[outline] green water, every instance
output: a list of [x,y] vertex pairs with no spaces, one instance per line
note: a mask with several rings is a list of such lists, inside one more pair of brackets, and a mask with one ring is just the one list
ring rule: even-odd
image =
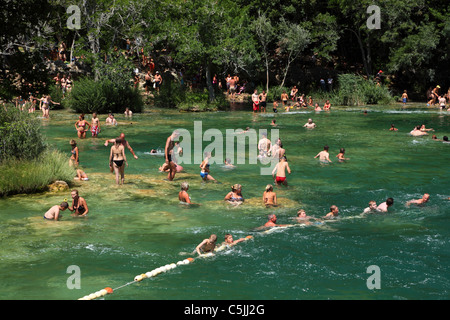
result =
[[[191,256],[182,253],[190,252],[205,238],[215,232],[221,241],[226,232],[238,238],[253,234],[253,239],[210,258],[196,259],[193,263],[122,288],[105,299],[243,299],[448,299],[450,286],[448,271],[449,261],[450,199],[448,162],[450,153],[450,145],[434,141],[429,137],[412,137],[407,135],[414,125],[425,123],[439,138],[450,135],[450,114],[414,106],[409,108],[376,106],[365,116],[362,108],[334,108],[329,114],[306,111],[253,116],[249,111],[205,113],[152,112],[134,116],[132,121],[118,115],[118,127],[104,127],[98,139],[77,140],[74,126],[77,116],[66,111],[52,112],[50,121],[42,120],[44,133],[50,144],[70,155],[69,139],[76,138],[80,151],[81,164],[91,180],[74,183],[89,205],[89,219],[73,218],[65,212],[60,222],[45,221],[42,217],[47,209],[71,196],[69,192],[14,196],[0,200],[0,299],[77,299],[106,287],[117,288],[131,281],[137,275]],[[202,121],[203,131],[212,128],[221,130],[241,128],[271,129],[270,122],[275,115],[292,172],[288,177],[289,187],[275,187],[281,207],[267,210],[260,201],[266,184],[273,183],[271,176],[260,175],[260,164],[243,164],[232,170],[225,170],[221,164],[211,164],[211,174],[222,184],[202,183],[197,164],[186,164],[184,173],[177,174],[174,182],[165,181],[166,175],[157,171],[164,158],[146,154],[153,148],[163,148],[167,137],[176,127],[194,131],[193,121]],[[264,224],[269,213],[277,213],[279,223],[292,223],[298,208],[304,208],[309,216],[322,217],[333,203],[339,207],[341,218],[322,227],[300,225],[270,233],[262,233],[254,229]],[[125,169],[125,186],[118,187],[108,167],[109,148],[102,145],[106,139],[116,137],[123,132],[140,159],[135,160],[127,150],[129,167]],[[382,202],[393,196],[395,203],[388,213],[361,218],[360,214],[370,201]],[[235,182],[241,184],[246,203],[233,208],[222,200]],[[202,205],[189,208],[178,203],[177,196],[181,181],[189,181],[192,201]],[[81,269],[81,289],[68,289],[67,280],[71,274],[66,271],[73,264]],[[371,275],[366,269],[373,264],[380,268],[381,289],[368,289],[366,281]],[[332,164],[323,166],[314,157],[325,144],[329,144]],[[425,191],[432,196],[424,207],[405,207],[405,201],[420,198]],[[343,146],[346,150],[347,163],[338,163],[335,157]],[[301,128],[311,116],[318,127],[312,131]],[[399,132],[388,131],[392,122]]]

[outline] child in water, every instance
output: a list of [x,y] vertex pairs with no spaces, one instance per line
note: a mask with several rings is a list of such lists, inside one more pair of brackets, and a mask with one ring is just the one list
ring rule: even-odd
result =
[[216,246],[217,236],[214,234],[212,234],[208,239],[204,239],[196,248],[196,252],[200,255],[208,253],[213,253]]
[[340,162],[342,162],[346,160],[349,160],[349,158],[346,158],[344,157],[345,153],[345,148],[341,148],[340,151],[340,153],[336,156]]

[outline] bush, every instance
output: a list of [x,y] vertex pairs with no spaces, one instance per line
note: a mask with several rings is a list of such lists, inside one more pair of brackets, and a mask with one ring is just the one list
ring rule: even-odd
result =
[[90,113],[94,112],[101,113],[116,112],[114,113],[123,112],[127,106],[132,112],[141,112],[143,107],[143,102],[139,90],[128,85],[121,86],[117,85],[112,81],[106,78],[96,81],[86,78],[84,78],[77,81],[77,85],[74,86],[70,94],[67,98],[67,104],[71,109],[77,113]]
[[57,180],[60,180],[68,182],[72,181],[75,175],[75,169],[69,166],[69,161],[67,155],[55,150],[47,150],[34,159],[30,160],[24,160],[10,159],[6,160],[0,165],[0,169],[2,173],[2,179],[0,179],[0,196],[3,196],[20,193],[28,193],[40,191],[44,191],[49,184]]
[[391,103],[393,100],[387,87],[377,84],[370,80],[366,80],[361,76],[350,74],[343,74],[338,76],[339,90],[333,95],[332,99],[334,104],[349,106],[355,105],[374,104],[382,103],[383,104]]
[[26,112],[22,112],[14,107],[10,107],[7,111],[3,108],[0,108],[0,164],[7,159],[13,159],[28,160],[37,158],[45,149],[46,145],[40,131],[40,124],[37,119]]

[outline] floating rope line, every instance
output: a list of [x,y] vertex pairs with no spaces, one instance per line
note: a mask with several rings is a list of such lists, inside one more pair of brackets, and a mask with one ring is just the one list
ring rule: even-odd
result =
[[[139,275],[135,276],[134,281],[129,282],[125,284],[114,289],[107,287],[103,289],[80,298],[77,300],[92,300],[108,295],[106,294],[111,294],[117,290],[137,282],[139,282],[147,278],[151,278],[171,270],[179,266],[190,264],[194,261],[194,258],[190,257],[186,259],[181,260],[176,263],[167,264],[155,269]],[[220,251],[226,248],[226,246],[221,246],[214,251]],[[248,236],[244,238],[246,241],[253,238],[253,236]],[[204,257],[213,255],[211,254],[205,254]]]

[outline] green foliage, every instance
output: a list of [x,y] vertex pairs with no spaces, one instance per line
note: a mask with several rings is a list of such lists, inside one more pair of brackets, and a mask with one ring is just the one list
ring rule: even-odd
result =
[[40,155],[45,150],[46,145],[40,131],[40,123],[36,118],[26,112],[22,112],[14,107],[8,107],[7,112],[4,108],[0,108],[0,163],[2,163],[8,159],[19,159],[27,160],[34,159]]
[[382,85],[378,85],[374,82],[370,80],[367,80],[361,76],[350,74],[343,74],[338,76],[338,80],[339,90],[334,92],[331,96],[330,99],[334,104],[347,106],[371,104],[387,104],[392,102],[393,100],[387,87]]
[[[66,100],[63,99],[63,94],[62,89],[54,84],[51,84],[49,88],[49,96],[50,94],[52,100],[61,104],[51,104],[51,109],[57,110],[58,109],[64,109]],[[66,96],[67,96],[71,93],[67,93],[66,91]]]
[[71,109],[77,113],[89,113],[96,112],[101,114],[111,112],[123,112],[127,106],[134,112],[141,112],[143,107],[143,102],[138,89],[133,88],[129,85],[125,86],[120,86],[108,79],[102,79],[97,81],[87,78],[77,80],[77,85],[73,87],[71,93],[67,99],[67,104]]
[[47,150],[33,159],[23,160],[9,159],[1,163],[0,168],[2,175],[2,179],[0,179],[0,196],[3,196],[20,193],[28,193],[40,191],[44,191],[47,185],[57,180],[60,180],[68,182],[72,181],[75,175],[75,169],[69,166],[68,157],[60,152],[55,150]]

